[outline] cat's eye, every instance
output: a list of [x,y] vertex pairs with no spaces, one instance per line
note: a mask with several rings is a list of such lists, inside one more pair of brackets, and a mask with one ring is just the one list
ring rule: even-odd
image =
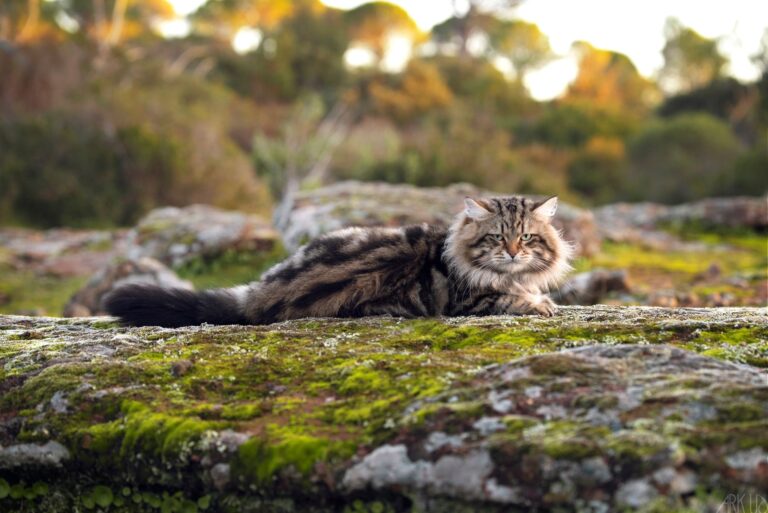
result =
[[532,238],[532,234],[528,233],[524,233],[526,234],[522,234],[521,239],[523,242],[527,242],[531,240]]
[[489,234],[489,237],[493,240],[499,242],[503,240],[503,235],[499,234]]

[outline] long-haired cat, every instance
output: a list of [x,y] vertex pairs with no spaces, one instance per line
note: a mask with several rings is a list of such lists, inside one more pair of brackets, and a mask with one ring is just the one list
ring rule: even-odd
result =
[[538,202],[522,196],[465,200],[465,209],[447,230],[422,224],[397,228],[347,228],[321,236],[299,249],[295,254],[268,270],[259,281],[237,287],[196,292],[145,285],[130,285],[118,289],[106,298],[106,310],[130,325],[155,325],[173,327],[200,324],[264,324],[305,317],[356,317],[387,314],[405,317],[517,314],[553,315],[557,307],[545,293],[569,271],[570,246],[550,223],[557,207],[557,197]]

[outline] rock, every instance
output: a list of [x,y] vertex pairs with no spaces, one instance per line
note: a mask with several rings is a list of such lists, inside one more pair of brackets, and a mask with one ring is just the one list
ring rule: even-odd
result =
[[[348,181],[313,190],[298,193],[290,205],[282,205],[276,214],[275,225],[281,232],[287,248],[292,252],[302,244],[324,233],[348,226],[395,226],[424,222],[445,227],[451,223],[455,215],[463,209],[463,199],[467,196],[495,195],[467,184],[457,184],[442,188],[420,188],[409,185],[378,183],[367,183]],[[575,243],[578,255],[591,255],[599,250],[600,242],[592,213],[561,202],[554,221],[556,226],[564,231],[565,238]]]
[[[412,507],[427,511],[577,511],[612,511],[653,506],[655,511],[692,510],[715,511],[727,493],[758,494],[768,487],[768,310],[755,308],[669,309],[643,307],[564,306],[556,318],[517,316],[404,320],[386,317],[358,319],[306,319],[265,326],[196,326],[178,329],[117,327],[104,319],[0,317],[0,479],[32,499],[0,498],[2,512],[81,510],[97,497],[120,496],[159,507],[164,500],[203,504],[212,511],[405,511]],[[194,368],[173,378],[168,374],[174,363],[194,359]],[[47,485],[48,493],[36,495],[31,486],[39,480]]]
[[148,257],[153,258],[171,267],[176,267],[198,258],[215,258],[228,251],[267,251],[272,249],[279,239],[279,235],[271,226],[269,222],[258,216],[239,212],[227,211],[204,205],[194,205],[183,208],[169,207],[154,210],[145,216],[130,233],[127,256],[132,259]]
[[77,317],[101,315],[107,314],[102,307],[102,302],[108,293],[123,285],[131,283],[144,283],[191,290],[193,286],[190,282],[180,279],[175,273],[160,262],[150,258],[141,258],[137,260],[125,260],[112,263],[102,269],[93,276],[84,287],[74,294],[65,307],[63,315],[67,317]]
[[611,293],[627,293],[631,291],[626,270],[616,270],[594,269],[594,270],[572,276],[557,290],[552,293],[553,299],[557,304],[572,305],[591,305],[599,303],[605,296]]
[[756,230],[765,230],[768,226],[768,197],[734,197],[732,198],[711,198],[692,203],[670,206],[651,203],[620,203],[608,205],[595,209],[594,213],[599,233],[604,239],[619,242],[641,243],[647,246],[660,249],[702,249],[702,244],[696,243],[684,242],[674,235],[662,230],[666,227],[684,229],[689,226],[700,228],[744,228]]
[[19,270],[30,270],[37,273],[60,277],[78,276],[87,275],[106,264],[125,249],[127,230],[106,231],[67,229],[36,230],[13,228],[0,228],[0,264],[8,264]]
[[689,224],[695,224],[707,227],[747,228],[755,230],[765,230],[768,226],[768,197],[757,197],[708,198],[697,202],[674,206],[660,212],[657,221],[682,225]]

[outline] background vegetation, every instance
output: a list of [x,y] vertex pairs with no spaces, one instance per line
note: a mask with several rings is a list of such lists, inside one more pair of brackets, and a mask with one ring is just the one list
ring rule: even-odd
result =
[[[344,12],[313,0],[210,0],[190,16],[191,32],[183,39],[163,38],[158,31],[159,23],[175,15],[166,0],[5,0],[0,6],[0,223],[38,227],[67,226],[127,226],[154,206],[203,203],[266,213],[286,190],[345,178],[439,185],[465,180],[500,192],[555,193],[585,205],[625,200],[647,200],[673,203],[715,195],[761,194],[768,190],[768,35],[756,60],[764,72],[756,83],[741,83],[723,74],[727,63],[717,44],[672,20],[667,24],[664,67],[655,82],[640,75],[629,57],[578,42],[579,74],[562,97],[550,102],[534,102],[523,83],[525,75],[553,57],[547,37],[537,26],[514,18],[513,2],[497,2],[488,10],[485,2],[471,1],[468,8],[423,34],[404,10],[386,2],[372,2]],[[406,39],[416,49],[406,67],[393,71],[385,59],[392,37]],[[259,44],[244,52],[233,51],[232,41],[245,26],[258,36]],[[352,68],[345,60],[348,50],[367,50],[370,64]],[[512,64],[508,74],[494,65],[501,58]]]

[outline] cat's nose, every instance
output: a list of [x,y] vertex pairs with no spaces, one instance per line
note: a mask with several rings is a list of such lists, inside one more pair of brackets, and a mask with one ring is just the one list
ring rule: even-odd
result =
[[512,259],[514,259],[518,253],[519,251],[519,245],[516,243],[512,242],[512,243],[507,244],[506,249],[507,252]]

